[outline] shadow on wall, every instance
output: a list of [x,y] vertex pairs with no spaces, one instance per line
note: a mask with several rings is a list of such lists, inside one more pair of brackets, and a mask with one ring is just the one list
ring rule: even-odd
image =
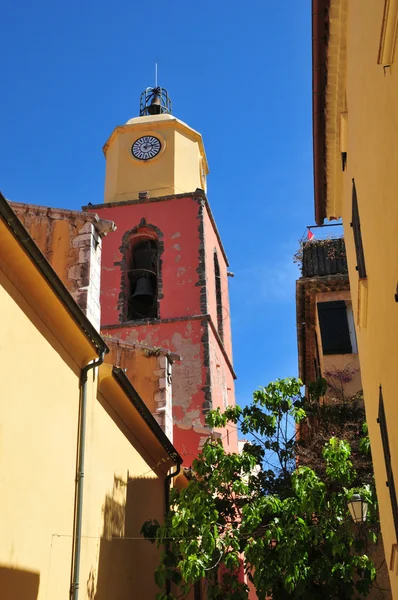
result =
[[115,482],[112,495],[106,496],[104,507],[104,522],[103,537],[101,538],[97,581],[95,586],[93,581],[94,577],[90,575],[87,585],[87,595],[90,600],[108,600],[112,598],[120,600],[147,600],[154,597],[159,591],[154,581],[154,573],[159,561],[159,553],[155,545],[145,540],[140,533],[141,527],[146,520],[152,519],[163,520],[164,503],[163,480],[156,478],[129,478],[124,482],[115,477]]
[[24,570],[0,565],[0,595],[3,600],[36,600],[38,596],[39,585],[40,581],[40,574],[37,572]]

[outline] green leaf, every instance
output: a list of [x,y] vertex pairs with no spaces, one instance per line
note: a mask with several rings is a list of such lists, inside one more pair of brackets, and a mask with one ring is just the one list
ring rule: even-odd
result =
[[[241,453],[226,453],[221,440],[207,439],[201,453],[193,462],[189,483],[185,489],[171,491],[171,507],[162,524],[150,520],[141,527],[143,535],[163,549],[159,566],[155,574],[156,583],[163,591],[166,581],[173,581],[178,587],[182,598],[187,596],[196,582],[207,579],[208,600],[248,600],[247,585],[239,582],[238,571],[243,568],[254,585],[259,599],[272,596],[273,600],[300,600],[338,597],[351,598],[357,592],[364,596],[370,591],[375,572],[374,564],[364,552],[364,541],[355,536],[347,507],[348,499],[357,492],[368,502],[369,540],[376,540],[378,516],[369,449],[368,458],[358,461],[357,456],[367,443],[367,430],[355,399],[345,403],[323,402],[328,385],[325,379],[309,386],[308,399],[301,394],[302,383],[299,379],[288,378],[276,380],[254,391],[252,402],[243,407],[229,407],[223,412],[219,409],[209,412],[206,423],[211,427],[224,427],[229,423],[239,428],[247,440]],[[323,422],[344,433],[344,421],[348,415],[354,416],[350,426],[356,433],[348,439],[338,435],[324,436],[321,443],[311,446],[317,461],[308,461],[305,435],[297,439],[296,431],[305,431],[312,440]],[[173,596],[160,591],[157,600],[174,600]],[[371,465],[366,472],[364,464]]]

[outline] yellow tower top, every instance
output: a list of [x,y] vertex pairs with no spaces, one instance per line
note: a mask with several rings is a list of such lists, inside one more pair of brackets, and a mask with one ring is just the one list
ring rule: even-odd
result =
[[137,200],[140,192],[148,192],[149,197],[157,197],[192,192],[199,188],[206,190],[206,177],[208,173],[208,166],[202,136],[186,124],[165,111],[163,114],[151,114],[151,108],[160,110],[157,92],[160,88],[154,88],[151,95],[152,104],[141,109],[142,116],[130,119],[125,125],[116,127],[103,148],[106,160],[105,194],[104,203]]

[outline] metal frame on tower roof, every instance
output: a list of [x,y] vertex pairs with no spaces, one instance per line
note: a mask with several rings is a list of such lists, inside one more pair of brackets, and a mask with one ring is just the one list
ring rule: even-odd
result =
[[142,93],[140,99],[140,116],[147,116],[159,114],[172,114],[172,104],[166,89],[158,86],[156,87],[147,87]]

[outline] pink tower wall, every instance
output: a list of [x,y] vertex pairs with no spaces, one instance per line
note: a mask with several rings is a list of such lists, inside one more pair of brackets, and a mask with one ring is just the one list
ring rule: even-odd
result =
[[[149,346],[160,346],[180,355],[183,360],[173,366],[173,395],[174,443],[188,467],[197,455],[210,432],[205,425],[205,414],[210,409],[235,403],[232,352],[227,281],[227,263],[205,196],[201,193],[119,203],[111,203],[86,207],[86,209],[115,222],[117,229],[103,240],[102,254],[101,289],[101,330],[104,335],[108,334],[130,342],[144,342]],[[122,274],[124,270],[122,251],[123,236],[141,223],[155,227],[159,237],[161,268],[159,311],[160,318],[140,321],[124,321],[122,307],[123,301]],[[224,322],[224,345],[217,332],[217,316],[213,251],[217,252],[220,268]],[[237,433],[234,427],[219,432],[228,451],[237,451]]]

